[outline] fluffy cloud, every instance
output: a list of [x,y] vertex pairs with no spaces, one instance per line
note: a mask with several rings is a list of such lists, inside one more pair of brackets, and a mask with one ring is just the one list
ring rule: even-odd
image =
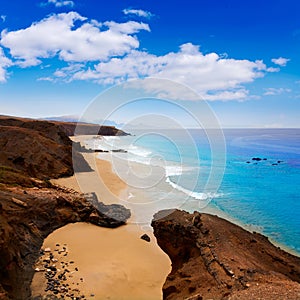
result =
[[41,3],[41,6],[46,6],[52,4],[56,7],[63,7],[65,6],[74,7],[74,5],[75,5],[73,1],[67,0],[48,0],[47,2],[43,3]]
[[6,21],[6,15],[1,15],[0,17],[3,23]]
[[154,16],[151,12],[146,11],[139,9],[124,9],[123,12],[125,15],[135,15],[141,17],[143,17],[149,19]]
[[267,91],[263,94],[267,96],[272,95],[279,95],[285,93],[291,92],[291,89],[285,88],[266,88],[268,89],[264,89]]
[[[24,29],[13,31],[2,30],[0,44],[0,81],[6,81],[6,69],[13,64],[23,67],[35,66],[40,64],[46,59],[57,58],[64,62],[66,66],[55,71],[52,77],[47,75],[38,80],[56,82],[61,80],[68,82],[75,80],[87,80],[106,85],[123,82],[130,79],[151,77],[168,79],[189,86],[203,98],[210,101],[221,100],[242,100],[246,98],[252,98],[244,84],[252,82],[257,78],[262,77],[268,72],[278,72],[279,68],[269,68],[261,61],[254,61],[229,58],[227,56],[210,53],[205,54],[201,52],[199,46],[188,43],[181,45],[177,52],[170,52],[163,55],[155,55],[139,49],[139,41],[136,34],[143,30],[150,31],[149,25],[141,22],[130,21],[123,23],[111,21],[100,23],[95,20],[89,20],[75,12],[54,14]],[[180,89],[174,89],[174,85],[169,88],[161,85],[151,86],[143,86],[143,88],[153,91],[159,96],[174,99],[200,100],[197,94],[191,93],[190,95],[182,94]],[[281,66],[287,63],[288,59],[280,58],[271,60]],[[6,48],[6,53],[10,53],[11,61],[4,54],[1,46]],[[276,93],[271,90],[266,90],[266,94]]]
[[125,23],[107,22],[101,24],[95,21],[89,21],[84,17],[75,12],[68,12],[70,13],[54,14],[36,23],[25,29],[10,32],[2,31],[1,36],[1,45],[10,49],[10,54],[16,59],[18,64],[23,67],[34,66],[41,63],[41,59],[53,57],[58,55],[61,60],[78,62],[89,61],[98,61],[105,60],[111,57],[124,55],[134,49],[139,47],[139,41],[133,34],[143,30],[151,31],[147,24],[130,21]]
[[5,82],[7,77],[7,73],[6,68],[12,65],[12,64],[11,60],[6,57],[4,53],[2,48],[0,46],[0,82]]
[[274,64],[281,66],[286,66],[287,62],[291,60],[286,58],[280,57],[279,58],[275,58],[271,60]]
[[[101,62],[94,67],[72,74],[73,79],[82,80],[93,80],[103,84],[109,84],[118,83],[130,79],[152,77],[169,79],[186,85],[192,88],[196,91],[204,98],[211,101],[218,100],[237,100],[247,98],[248,92],[241,84],[252,82],[255,78],[262,77],[267,68],[261,61],[239,60],[224,58],[215,53],[203,54],[198,47],[190,43],[180,45],[180,49],[177,53],[172,52],[162,56],[156,56],[145,52],[133,51],[123,58],[114,58],[106,62]],[[166,96],[174,98],[176,95],[169,90]],[[159,91],[163,87],[154,87]],[[182,96],[177,93],[177,96]]]

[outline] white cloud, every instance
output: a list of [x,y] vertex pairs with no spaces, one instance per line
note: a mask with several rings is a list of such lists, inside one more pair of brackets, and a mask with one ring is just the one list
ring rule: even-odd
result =
[[41,6],[46,6],[52,4],[56,7],[62,7],[66,6],[70,7],[74,7],[75,3],[73,1],[67,0],[48,0],[47,2],[43,2],[42,1]]
[[274,73],[275,72],[279,72],[280,70],[280,68],[268,67],[267,70],[267,72]]
[[[46,59],[55,58],[67,63],[67,66],[56,70],[51,78],[47,75],[38,79],[40,81],[62,81],[69,82],[73,80],[90,80],[104,85],[113,84],[136,78],[146,78],[151,77],[168,79],[189,86],[203,98],[210,101],[221,100],[243,100],[252,98],[245,84],[253,82],[257,78],[262,77],[268,72],[278,72],[279,68],[269,68],[260,60],[255,61],[234,59],[222,54],[210,53],[205,54],[201,52],[199,46],[188,43],[181,45],[177,52],[170,52],[160,56],[139,50],[139,41],[136,34],[143,30],[150,31],[149,25],[141,22],[130,21],[123,23],[111,21],[100,23],[95,20],[89,20],[76,12],[53,14],[26,28],[10,32],[6,30],[2,31],[0,43],[0,81],[5,81],[6,75],[6,68],[13,64],[18,66],[25,67],[40,65]],[[150,87],[148,82],[143,88],[155,91],[157,95],[177,99],[199,100],[199,96],[193,93],[189,95],[183,94],[181,90],[158,85]],[[4,56],[1,46],[9,50],[12,60]],[[282,64],[286,63],[287,59],[279,58],[275,61]],[[268,89],[264,95],[271,95],[276,90]],[[49,60],[44,63],[49,64]]]
[[282,66],[286,66],[287,62],[291,60],[286,58],[280,57],[278,58],[271,59],[272,62],[277,65]]
[[6,21],[6,15],[1,15],[0,17],[3,23]]
[[55,82],[55,79],[52,77],[41,77],[36,80],[38,81],[42,81]]
[[285,88],[266,88],[268,89],[264,89],[267,91],[263,94],[267,96],[272,95],[279,95],[284,93],[288,93],[291,92],[291,89]]
[[[106,62],[101,62],[94,67],[87,70],[83,70],[72,75],[73,79],[82,80],[94,80],[101,84],[112,84],[122,82],[129,79],[152,77],[169,79],[186,85],[192,88],[200,94],[200,96],[208,100],[234,100],[245,99],[249,93],[241,84],[252,82],[257,78],[263,76],[267,68],[261,61],[238,60],[232,59],[222,58],[215,53],[204,54],[200,52],[199,47],[189,43],[180,46],[180,51],[176,53],[172,52],[162,56],[153,55],[146,52],[133,51],[123,58],[113,58]],[[168,91],[169,97],[176,97],[175,93]],[[163,87],[154,87],[159,91],[163,91]],[[177,98],[181,96],[177,90]]]
[[137,15],[135,16],[143,17],[149,19],[154,16],[151,12],[146,11],[139,9],[131,9],[127,8],[129,9],[124,9],[123,12],[125,15]]
[[57,56],[62,60],[70,62],[99,61],[108,59],[114,56],[121,56],[140,46],[137,37],[133,34],[143,30],[150,31],[148,24],[131,21],[125,23],[107,22],[100,24],[95,21],[89,21],[84,17],[75,12],[68,12],[70,13],[54,14],[44,19],[39,22],[33,23],[30,27],[16,31],[9,32],[5,30],[1,32],[1,45],[10,49],[10,54],[17,60],[17,64],[23,67],[34,66],[40,64],[42,59]]
[[11,60],[5,56],[3,49],[0,46],[0,82],[6,82],[7,76],[7,67],[11,66],[12,64]]

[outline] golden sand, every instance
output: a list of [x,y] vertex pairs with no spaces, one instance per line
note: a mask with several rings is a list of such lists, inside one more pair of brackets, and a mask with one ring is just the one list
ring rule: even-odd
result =
[[[66,244],[68,251],[67,261],[73,261],[78,269],[72,277],[67,279],[67,283],[71,285],[77,285],[81,295],[85,295],[87,299],[140,300],[162,299],[162,286],[171,269],[170,261],[168,257],[158,246],[151,230],[146,231],[137,225],[130,224],[114,229],[101,228],[90,224],[79,223],[68,225],[53,232],[44,242],[43,248],[49,247],[54,250],[56,244]],[[75,177],[66,178],[55,180],[54,183],[82,192],[88,192],[95,191],[99,199],[106,204],[118,202],[118,197],[127,185],[113,172],[109,161],[96,159],[94,154],[85,154],[86,159],[95,171],[81,174],[80,187]],[[33,296],[44,294],[45,284],[42,271],[35,275],[32,286]],[[145,232],[152,238],[150,243],[139,238]],[[83,277],[83,283],[78,279]],[[101,180],[99,185],[99,176]]]

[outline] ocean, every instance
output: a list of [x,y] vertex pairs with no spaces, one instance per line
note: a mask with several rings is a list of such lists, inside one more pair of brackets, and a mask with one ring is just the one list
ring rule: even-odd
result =
[[[113,152],[111,158],[115,172],[128,183],[130,188],[124,204],[135,210],[135,214],[139,215],[136,220],[141,222],[150,217],[158,210],[168,208],[178,208],[192,212],[196,210],[214,212],[236,221],[250,230],[263,233],[276,243],[300,254],[300,129],[227,129],[223,130],[224,140],[219,136],[214,140],[214,131],[192,130],[132,130],[132,136],[116,137],[105,137],[101,139],[93,139],[86,141],[87,146],[94,149],[111,150],[118,150]],[[117,151],[122,148],[126,153]]]

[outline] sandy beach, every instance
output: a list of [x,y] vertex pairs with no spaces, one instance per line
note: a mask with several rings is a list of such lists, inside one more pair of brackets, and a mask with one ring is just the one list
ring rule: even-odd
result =
[[[69,264],[70,274],[65,282],[79,291],[77,295],[85,295],[86,299],[137,300],[162,299],[162,286],[171,269],[170,261],[168,257],[158,246],[150,228],[146,228],[129,222],[129,224],[116,229],[103,228],[84,223],[70,224],[52,233],[44,242],[43,248],[50,248],[58,259],[56,263],[57,267],[61,267],[61,262]],[[75,176],[54,180],[53,183],[85,193],[90,192],[95,192],[100,200],[106,204],[119,202],[119,198],[126,189],[126,184],[113,172],[109,161],[98,159],[94,153],[85,153],[85,158],[95,171],[76,175],[80,177],[80,187]],[[45,293],[46,283],[43,272],[37,272],[32,283],[33,297]],[[147,242],[139,238],[146,232],[152,240]],[[61,254],[53,251],[58,249],[58,244],[60,249],[64,244],[66,251]]]

